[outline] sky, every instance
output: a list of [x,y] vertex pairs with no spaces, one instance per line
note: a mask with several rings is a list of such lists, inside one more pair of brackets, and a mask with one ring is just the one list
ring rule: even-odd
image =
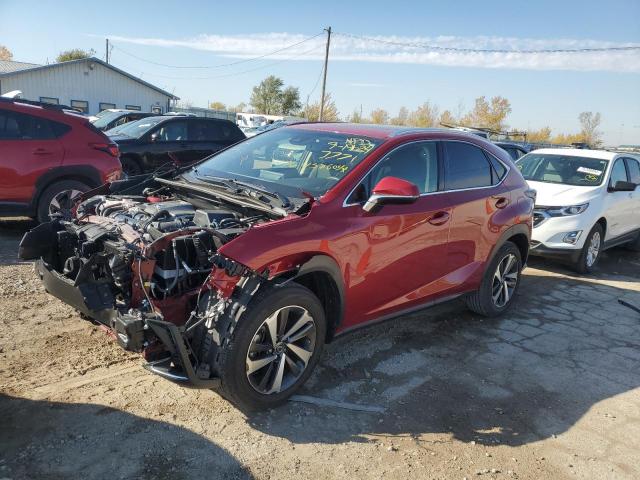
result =
[[[583,111],[601,112],[603,139],[607,145],[640,144],[640,50],[605,52],[516,53],[512,51],[640,46],[640,0],[467,1],[446,2],[442,1],[263,1],[222,2],[185,0],[181,2],[114,0],[108,2],[0,0],[0,42],[13,52],[14,60],[38,63],[52,62],[60,51],[71,48],[94,49],[98,58],[105,57],[105,37],[112,41],[111,63],[179,96],[183,102],[202,107],[215,100],[232,106],[249,100],[252,87],[271,74],[281,77],[287,85],[299,87],[302,101],[318,102],[327,26],[333,29],[326,85],[343,117],[360,108],[366,114],[375,108],[385,108],[393,117],[401,106],[412,109],[427,101],[456,113],[473,107],[475,97],[500,95],[508,98],[513,109],[506,122],[516,129],[537,129],[548,125],[554,133],[570,133],[579,131],[578,114]],[[509,50],[495,53],[453,51],[446,48]]]

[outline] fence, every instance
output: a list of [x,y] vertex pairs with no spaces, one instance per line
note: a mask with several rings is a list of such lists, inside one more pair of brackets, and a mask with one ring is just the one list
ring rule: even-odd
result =
[[216,110],[206,108],[196,107],[176,107],[172,107],[172,111],[186,113],[194,114],[199,117],[212,118],[216,118],[229,120],[235,123],[236,119],[236,113],[228,111]]

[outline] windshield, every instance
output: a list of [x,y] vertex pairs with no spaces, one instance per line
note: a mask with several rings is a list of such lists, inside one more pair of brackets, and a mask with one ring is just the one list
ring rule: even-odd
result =
[[110,112],[104,111],[99,113],[107,112],[103,115],[100,115],[98,119],[93,122],[93,125],[97,128],[103,128],[113,121],[117,119],[125,113],[119,112]]
[[601,184],[608,164],[608,160],[557,154],[538,154],[534,152],[522,157],[516,161],[516,165],[526,180],[550,183],[563,184],[575,186],[597,186]]
[[103,110],[96,114],[95,117],[100,118],[111,113],[114,113],[110,110],[106,109],[107,110]]
[[167,118],[168,117],[149,117],[128,123],[123,126],[116,127],[107,131],[107,135],[115,135],[113,134],[124,135],[134,138],[139,138],[154,127]]
[[292,128],[281,128],[266,132],[242,142],[212,157],[197,167],[194,173],[203,180],[208,176],[231,178],[258,185],[270,191],[300,197],[300,189],[317,197],[325,193],[374,150],[382,142],[367,137],[329,132],[310,131]]

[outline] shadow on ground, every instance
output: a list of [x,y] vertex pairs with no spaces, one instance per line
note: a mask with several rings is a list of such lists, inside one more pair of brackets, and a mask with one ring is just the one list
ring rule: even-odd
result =
[[36,401],[0,395],[0,478],[23,479],[69,479],[73,478],[94,479],[147,479],[151,480],[191,478],[250,479],[252,475],[226,451],[203,437],[179,426],[147,419],[99,405]]
[[[597,275],[586,278],[563,276],[531,268],[524,277],[518,301],[512,310],[499,319],[482,319],[469,313],[459,301],[387,322],[339,339],[329,346],[318,369],[305,387],[305,394],[332,400],[385,407],[385,414],[366,413],[292,402],[278,410],[249,416],[249,421],[256,429],[297,442],[326,442],[365,441],[372,436],[411,436],[417,439],[425,434],[440,433],[465,442],[518,446],[558,435],[569,429],[596,403],[640,386],[640,315],[617,302],[620,297],[640,306],[639,269],[626,272],[636,277],[626,277],[614,286],[596,282]],[[637,263],[639,255],[621,250],[620,254]],[[609,263],[604,260],[602,268],[607,279],[615,276],[606,272]],[[536,261],[538,268],[546,264]]]

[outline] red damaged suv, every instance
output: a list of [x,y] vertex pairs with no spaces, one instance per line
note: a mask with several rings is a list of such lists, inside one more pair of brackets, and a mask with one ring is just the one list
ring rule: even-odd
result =
[[48,291],[106,327],[124,348],[142,353],[147,361],[146,368],[170,380],[217,390],[243,408],[269,407],[285,400],[309,377],[326,342],[351,329],[463,295],[472,311],[486,316],[499,315],[511,306],[528,253],[534,196],[506,152],[479,137],[448,130],[305,122],[266,132],[213,155],[194,168],[115,182],[84,194],[72,222],[57,217],[26,234],[19,249],[22,259],[37,259],[37,270]]

